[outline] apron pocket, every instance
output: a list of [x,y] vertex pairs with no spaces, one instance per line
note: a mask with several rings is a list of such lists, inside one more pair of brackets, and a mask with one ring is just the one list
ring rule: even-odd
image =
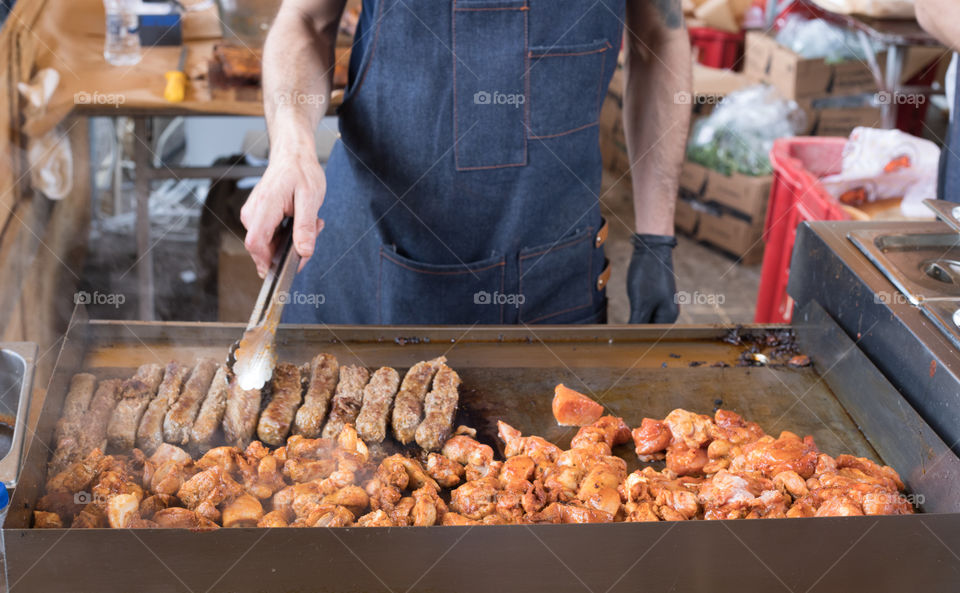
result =
[[394,246],[381,246],[379,260],[378,297],[379,322],[383,324],[497,324],[503,322],[504,257],[498,256],[474,263],[443,265],[418,262],[399,254]]
[[520,321],[526,323],[568,323],[583,318],[594,303],[594,283],[592,265],[593,260],[595,231],[591,226],[561,240],[545,245],[523,249],[519,256],[519,291],[523,298],[519,313]]
[[525,165],[527,160],[525,131],[527,108],[525,81],[528,7],[525,0],[454,0],[453,19],[454,153],[457,170],[473,170]]
[[543,47],[531,47],[529,52],[530,106],[531,120],[530,139],[541,139],[559,136],[597,124],[604,92],[603,88],[605,61],[611,45],[604,38],[587,44]]

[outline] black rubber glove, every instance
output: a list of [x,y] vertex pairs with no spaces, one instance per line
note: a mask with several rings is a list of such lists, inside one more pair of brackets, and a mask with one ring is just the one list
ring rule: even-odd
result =
[[634,250],[627,276],[627,290],[631,305],[630,324],[648,323],[674,323],[678,317],[679,309],[676,298],[676,287],[671,250],[677,245],[676,237],[659,235],[634,234],[632,238]]

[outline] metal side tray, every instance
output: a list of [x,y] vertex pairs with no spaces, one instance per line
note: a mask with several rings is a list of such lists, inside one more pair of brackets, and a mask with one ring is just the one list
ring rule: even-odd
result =
[[20,342],[4,343],[0,342],[0,481],[8,488],[13,488],[17,485],[26,436],[33,382],[34,367],[37,354],[37,345],[29,342]]
[[[65,342],[4,528],[10,591],[128,592],[444,591],[487,593],[498,590],[567,592],[702,591],[888,592],[956,590],[960,574],[960,461],[830,318],[818,308],[808,308],[796,315],[796,341],[813,362],[812,366],[736,366],[746,347],[735,336],[784,334],[784,326],[669,326],[421,327],[280,326],[277,335],[278,358],[298,363],[328,351],[344,364],[385,365],[405,370],[417,361],[444,354],[463,379],[457,422],[476,428],[478,439],[503,451],[495,433],[497,418],[565,447],[575,431],[557,425],[550,412],[554,386],[560,382],[594,393],[609,411],[637,427],[645,416],[661,418],[678,406],[709,415],[716,405],[737,412],[774,435],[783,430],[812,435],[822,451],[830,454],[851,453],[891,465],[901,474],[920,512],[912,515],[558,525],[451,526],[372,528],[241,528],[196,532],[172,529],[31,529],[32,509],[43,490],[50,441],[71,374],[81,369],[100,378],[130,376],[139,363],[224,355],[242,325],[92,322],[75,325]],[[631,444],[614,449],[634,470],[639,462]]]

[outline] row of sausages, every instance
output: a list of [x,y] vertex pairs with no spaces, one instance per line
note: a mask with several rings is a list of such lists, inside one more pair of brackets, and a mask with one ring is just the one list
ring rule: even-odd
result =
[[290,433],[310,438],[335,438],[346,424],[355,424],[358,434],[368,443],[383,442],[389,429],[401,444],[415,442],[426,451],[438,450],[451,431],[458,401],[460,378],[443,356],[413,365],[401,381],[397,370],[384,366],[371,374],[364,366],[341,365],[331,354],[321,354],[302,366],[286,363],[277,364],[268,391],[240,389],[227,368],[209,359],[200,359],[192,369],[177,362],[141,365],[132,378],[97,381],[96,376],[81,372],[72,378],[61,417],[56,426],[54,440],[56,448],[50,462],[51,476],[96,448],[128,451],[137,446],[149,456],[164,442],[187,448],[200,455],[214,446],[221,435],[226,444],[245,448],[254,437],[271,446],[282,446]]

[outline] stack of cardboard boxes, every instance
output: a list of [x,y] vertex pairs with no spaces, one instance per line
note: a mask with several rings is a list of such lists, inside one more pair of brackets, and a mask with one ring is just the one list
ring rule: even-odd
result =
[[768,176],[749,176],[734,172],[729,176],[689,161],[683,164],[680,180],[680,194],[677,201],[675,222],[677,229],[701,241],[708,243],[733,256],[746,266],[761,262],[763,250],[762,234],[772,178]]
[[[751,81],[765,83],[774,87],[783,98],[796,101],[806,114],[806,128],[803,135],[818,136],[848,136],[857,126],[878,127],[881,123],[881,109],[875,104],[871,104],[870,99],[878,90],[875,78],[867,62],[857,59],[831,63],[822,58],[804,58],[789,48],[782,45],[768,34],[754,31],[747,34],[744,73]],[[877,56],[878,63],[885,63],[884,53]]]

